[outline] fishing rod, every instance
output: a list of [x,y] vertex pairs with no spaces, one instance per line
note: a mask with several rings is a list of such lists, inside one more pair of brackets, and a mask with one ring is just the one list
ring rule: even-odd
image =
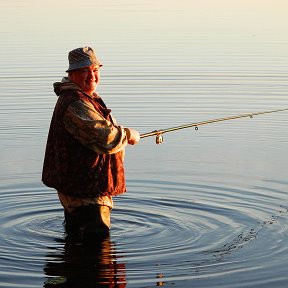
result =
[[163,141],[163,134],[166,133],[174,131],[188,128],[195,127],[195,130],[198,130],[198,126],[205,125],[213,123],[227,121],[235,119],[243,118],[248,117],[253,118],[253,116],[266,114],[279,112],[286,111],[288,110],[288,108],[284,108],[286,109],[281,109],[265,111],[260,112],[250,113],[220,118],[197,122],[183,125],[169,128],[166,129],[156,130],[146,133],[140,134],[140,138],[144,138],[154,136],[156,136],[156,144],[161,144]]

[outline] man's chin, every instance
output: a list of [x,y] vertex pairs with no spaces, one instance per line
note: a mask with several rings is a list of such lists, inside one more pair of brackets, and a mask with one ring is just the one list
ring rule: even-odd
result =
[[88,87],[83,91],[88,94],[93,94],[95,92],[96,88],[96,86],[90,86]]

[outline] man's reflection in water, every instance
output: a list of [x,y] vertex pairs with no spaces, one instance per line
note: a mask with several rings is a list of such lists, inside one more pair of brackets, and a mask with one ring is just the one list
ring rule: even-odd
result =
[[115,248],[108,235],[99,239],[88,239],[91,241],[81,242],[66,238],[65,243],[64,250],[57,255],[51,254],[47,255],[47,262],[44,268],[45,275],[49,276],[44,284],[45,288],[57,287],[74,288],[74,287],[89,288],[95,287],[108,288],[113,287],[122,288],[126,287],[125,264],[116,262],[117,258]]

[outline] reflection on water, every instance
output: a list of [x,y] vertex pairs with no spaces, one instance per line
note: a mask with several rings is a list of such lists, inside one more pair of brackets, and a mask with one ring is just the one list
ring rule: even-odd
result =
[[50,253],[46,255],[46,264],[44,268],[44,274],[48,277],[45,282],[44,287],[50,288],[53,287],[65,287],[69,288],[76,287],[115,287],[122,288],[126,287],[125,263],[121,263],[121,259],[117,254],[116,248],[109,236],[102,239],[94,240],[93,243],[88,243],[84,244],[68,239],[65,240],[64,247],[57,253]]
[[[2,207],[0,247],[1,267],[0,287],[23,287],[23,283],[30,283],[28,287],[40,287],[44,282],[45,287],[86,287],[153,287],[157,286],[174,287],[191,287],[191,282],[198,287],[232,287],[240,287],[234,279],[243,276],[250,281],[245,287],[264,287],[261,282],[269,280],[281,285],[286,281],[286,266],[288,225],[287,224],[287,207],[282,204],[286,200],[287,181],[272,180],[264,181],[251,177],[235,175],[227,173],[215,175],[210,175],[205,184],[195,179],[205,176],[200,174],[185,179],[185,173],[181,182],[168,181],[166,176],[157,176],[157,181],[149,179],[128,181],[129,194],[115,198],[115,208],[112,214],[112,227],[111,236],[100,241],[87,245],[64,236],[63,213],[55,192],[28,184],[21,187],[17,185],[1,186],[1,198]],[[179,179],[179,174],[175,175],[165,170],[170,179]],[[223,179],[216,186],[216,179]]]

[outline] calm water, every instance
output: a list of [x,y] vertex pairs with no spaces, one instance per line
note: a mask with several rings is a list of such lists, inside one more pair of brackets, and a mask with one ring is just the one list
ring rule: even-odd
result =
[[245,113],[287,108],[288,77],[288,1],[275,0],[235,1],[218,0],[190,1],[111,0],[99,1],[66,1],[0,0],[1,65],[0,70],[0,131],[1,135],[0,188],[0,287],[156,287],[288,287],[288,281],[288,184],[287,175],[288,113],[282,112],[201,126],[196,132],[193,128],[165,134],[163,145],[155,145],[154,137],[142,139],[139,145],[127,148],[126,167],[128,193],[115,199],[110,238],[89,247],[65,240],[62,209],[54,191],[44,186],[40,181],[43,158],[49,124],[56,98],[51,85],[66,75],[68,50],[84,45],[94,46],[104,64],[99,92],[111,108],[119,123],[136,128],[142,133],[189,123]]

